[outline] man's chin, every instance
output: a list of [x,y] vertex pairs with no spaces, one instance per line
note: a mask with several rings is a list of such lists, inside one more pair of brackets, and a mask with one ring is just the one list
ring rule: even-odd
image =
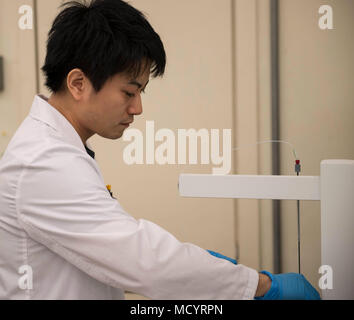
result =
[[120,133],[112,134],[100,134],[98,135],[104,138],[112,140],[116,140],[122,137],[123,136],[123,132],[118,132]]

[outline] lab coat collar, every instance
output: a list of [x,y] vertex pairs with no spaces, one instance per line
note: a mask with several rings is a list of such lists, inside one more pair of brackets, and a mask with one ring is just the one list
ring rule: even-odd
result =
[[[61,134],[64,139],[71,144],[81,149],[86,152],[85,146],[82,141],[78,133],[67,119],[56,109],[48,103],[48,98],[42,95],[36,95],[33,102],[30,112],[31,117],[45,123]],[[87,142],[86,144],[90,150],[92,148]]]

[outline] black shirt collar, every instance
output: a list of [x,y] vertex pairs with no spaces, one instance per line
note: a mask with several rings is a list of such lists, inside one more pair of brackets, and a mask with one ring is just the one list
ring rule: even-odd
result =
[[94,152],[91,150],[85,145],[85,148],[88,154],[94,159],[95,159],[95,152]]

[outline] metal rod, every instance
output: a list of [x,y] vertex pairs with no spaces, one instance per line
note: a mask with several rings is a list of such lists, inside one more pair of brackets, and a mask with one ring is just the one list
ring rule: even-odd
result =
[[[301,247],[300,230],[300,202],[301,201],[297,200],[297,215],[298,233],[298,240],[297,238],[298,246],[298,273],[301,274],[301,253],[300,251]],[[299,176],[299,174],[297,171],[297,176]]]
[[[270,4],[271,22],[271,86],[272,108],[272,140],[279,140],[280,136],[279,131],[279,33],[278,8],[279,4],[278,0],[271,0]],[[281,243],[280,238],[281,234],[280,207],[280,200],[274,200],[273,203],[273,263],[273,273],[281,273]],[[280,148],[279,144],[275,143],[272,146],[272,175],[280,175]]]

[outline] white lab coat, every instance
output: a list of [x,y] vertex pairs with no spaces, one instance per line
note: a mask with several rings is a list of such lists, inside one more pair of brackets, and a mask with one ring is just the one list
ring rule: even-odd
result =
[[48,103],[45,97],[36,95],[29,115],[17,130],[0,162],[0,299],[124,299],[124,290],[137,293],[153,299],[253,299],[258,283],[258,272],[243,265],[234,265],[228,261],[211,256],[207,251],[195,245],[178,241],[174,236],[157,225],[143,219],[137,220],[125,211],[117,200],[112,198],[107,190],[97,163],[88,155],[78,134],[65,117]]

